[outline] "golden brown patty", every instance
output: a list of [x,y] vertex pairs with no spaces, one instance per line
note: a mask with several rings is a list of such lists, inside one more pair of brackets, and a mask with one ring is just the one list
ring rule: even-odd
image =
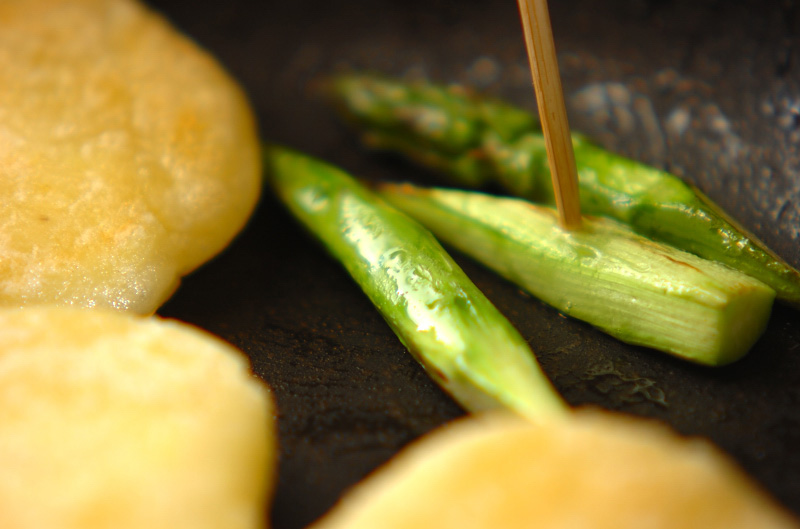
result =
[[247,358],[228,344],[190,326],[173,321],[138,317],[109,311],[51,307],[0,310],[0,527],[19,529],[178,529],[253,529],[263,527],[275,456],[272,402],[267,389],[249,372]]
[[707,441],[682,439],[660,424],[603,412],[583,412],[566,421],[538,426],[510,417],[469,418],[444,428],[411,446],[357,487],[313,529],[429,529],[556,529],[576,528],[605,529],[704,529],[797,528],[796,522],[776,506]]
[[50,303],[108,307],[150,314],[174,291],[181,277],[226,247],[251,214],[260,190],[260,161],[258,139],[252,112],[241,90],[213,59],[159,17],[134,0],[6,0],[0,3],[0,205],[0,307]]

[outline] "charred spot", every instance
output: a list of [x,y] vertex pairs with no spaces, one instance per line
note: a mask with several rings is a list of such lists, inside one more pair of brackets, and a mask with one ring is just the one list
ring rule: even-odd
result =
[[426,362],[425,368],[430,374],[434,379],[439,380],[446,384],[449,380],[445,373],[433,366]]
[[701,271],[692,265],[689,264],[683,261],[676,259],[673,258],[667,255],[664,255],[665,258],[674,263],[680,265],[685,266],[694,270],[698,272],[702,272]]
[[424,369],[427,374],[436,381],[440,381],[446,384],[450,381],[446,374],[440,370],[426,359],[426,358],[417,348],[413,346],[406,346],[407,349],[411,354]]

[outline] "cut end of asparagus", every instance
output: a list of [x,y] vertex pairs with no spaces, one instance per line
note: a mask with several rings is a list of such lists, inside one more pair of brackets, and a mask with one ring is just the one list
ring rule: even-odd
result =
[[747,353],[766,328],[775,294],[773,290],[759,281],[719,263],[703,259],[637,235],[619,222],[586,216],[581,231],[567,232],[558,226],[556,211],[552,208],[534,205],[524,200],[495,197],[480,193],[438,189],[423,189],[407,185],[384,185],[381,194],[391,202],[422,222],[445,242],[454,246],[565,314],[587,322],[625,342],[654,348],[700,364],[716,366],[733,362]]

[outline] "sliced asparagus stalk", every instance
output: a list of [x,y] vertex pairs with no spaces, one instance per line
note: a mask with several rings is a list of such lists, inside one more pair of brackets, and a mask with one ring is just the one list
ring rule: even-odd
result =
[[472,411],[501,406],[536,420],[566,413],[567,407],[540,368],[528,344],[460,269],[429,231],[370,192],[341,170],[305,155],[281,147],[270,147],[265,150],[265,166],[275,192],[293,214],[321,241],[364,291],[405,346],[433,378],[463,406]]
[[[418,163],[448,175],[461,186],[478,187],[495,182],[514,194],[539,202],[550,203],[554,201],[544,139],[535,116],[505,103],[477,96],[459,87],[446,87],[425,83],[406,83],[373,75],[344,75],[333,79],[328,85],[327,95],[342,116],[359,131],[365,144],[372,148],[397,152]],[[606,151],[579,134],[572,135],[579,180],[581,209],[584,213],[615,218],[641,234],[706,258],[722,262],[762,281],[776,290],[778,300],[800,309],[800,272],[776,255],[762,242],[731,220],[719,207],[674,175]]]
[[582,230],[566,231],[559,227],[555,208],[538,206],[521,199],[496,197],[477,192],[421,188],[408,185],[386,184],[381,187],[380,195],[428,227],[442,240],[474,258],[565,314],[587,322],[626,342],[658,349],[697,363],[715,366],[735,361],[744,355],[762,334],[768,321],[775,292],[763,283],[731,268],[638,236],[624,225],[610,219],[586,216]]

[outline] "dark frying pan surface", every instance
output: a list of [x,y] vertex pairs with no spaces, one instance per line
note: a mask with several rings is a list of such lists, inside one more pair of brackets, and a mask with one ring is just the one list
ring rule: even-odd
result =
[[[796,266],[800,265],[800,85],[797,6],[794,1],[551,0],[551,11],[572,126],[614,150],[686,176]],[[218,258],[192,275],[160,313],[199,325],[237,345],[251,357],[255,372],[273,387],[277,401],[282,456],[272,521],[277,529],[301,528],[324,513],[341,493],[416,437],[464,413],[428,379],[347,276],[267,193],[246,231]],[[180,2],[163,0],[152,4],[221,60],[249,93],[260,121],[262,135],[332,161],[365,178],[415,179],[434,183],[433,177],[390,157],[366,154],[309,92],[308,85],[319,76],[345,68],[377,70],[395,75],[422,74],[439,81],[460,81],[533,108],[533,97],[515,1],[377,0]],[[583,324],[564,317],[456,253],[465,270],[532,344],[545,370],[571,404],[589,404],[664,420],[683,433],[706,436],[718,444],[789,508],[800,514],[800,312],[776,306],[766,335],[742,362],[715,371],[684,363],[652,351],[624,345]]]

